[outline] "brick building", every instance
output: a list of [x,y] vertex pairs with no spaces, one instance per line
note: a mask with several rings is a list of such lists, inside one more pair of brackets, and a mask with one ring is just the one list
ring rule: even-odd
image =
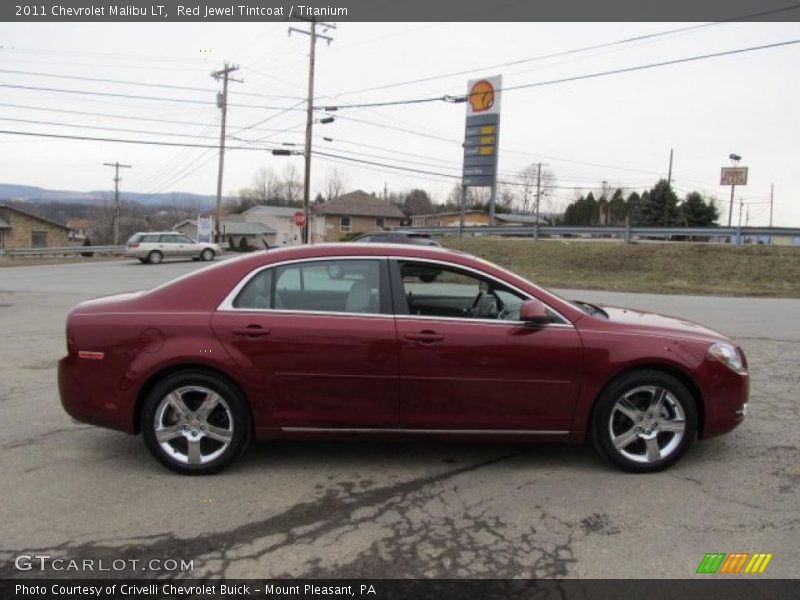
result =
[[58,247],[68,246],[70,230],[67,226],[33,214],[13,206],[0,204],[0,252],[7,250],[35,248]]
[[312,233],[313,241],[337,242],[346,234],[365,233],[394,229],[400,225],[404,215],[401,210],[394,205],[362,190],[357,190],[340,196],[324,204],[317,210],[312,222]]

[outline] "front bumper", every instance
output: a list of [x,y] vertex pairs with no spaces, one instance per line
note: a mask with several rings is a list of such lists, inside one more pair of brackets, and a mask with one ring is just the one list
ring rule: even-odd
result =
[[729,432],[741,424],[746,417],[749,397],[750,378],[748,373],[737,373],[721,363],[714,360],[707,365],[706,382],[704,386],[704,397],[705,421],[701,437],[705,439]]

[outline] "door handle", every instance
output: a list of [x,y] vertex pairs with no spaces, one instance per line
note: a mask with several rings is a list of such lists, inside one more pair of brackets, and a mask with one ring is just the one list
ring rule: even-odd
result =
[[412,341],[418,341],[422,343],[432,343],[444,340],[444,336],[433,331],[425,330],[418,333],[410,333],[405,335],[405,338]]
[[234,335],[250,337],[261,337],[266,336],[270,334],[270,330],[261,327],[257,325],[254,325],[243,328],[235,328],[231,330]]

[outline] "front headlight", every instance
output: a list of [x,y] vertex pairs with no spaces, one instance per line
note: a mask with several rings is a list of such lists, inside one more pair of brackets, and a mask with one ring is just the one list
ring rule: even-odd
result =
[[739,373],[744,373],[744,368],[742,358],[739,352],[733,345],[722,342],[718,342],[711,345],[708,350],[708,353],[725,364],[733,370]]

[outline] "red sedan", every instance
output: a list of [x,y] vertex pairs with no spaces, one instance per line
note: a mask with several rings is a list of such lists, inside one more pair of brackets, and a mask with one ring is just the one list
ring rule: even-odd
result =
[[499,267],[469,255],[444,249],[404,245],[337,244],[297,247],[257,253],[205,268],[147,292],[128,293],[85,302],[70,311],[67,321],[67,356],[59,362],[59,389],[64,408],[77,420],[130,433],[142,433],[148,449],[163,465],[182,473],[211,473],[229,465],[252,439],[305,438],[391,438],[584,442],[588,437],[604,457],[627,471],[648,472],[666,468],[682,456],[694,441],[730,431],[744,419],[748,394],[747,362],[740,347],[723,335],[691,322],[642,312],[567,301]]

